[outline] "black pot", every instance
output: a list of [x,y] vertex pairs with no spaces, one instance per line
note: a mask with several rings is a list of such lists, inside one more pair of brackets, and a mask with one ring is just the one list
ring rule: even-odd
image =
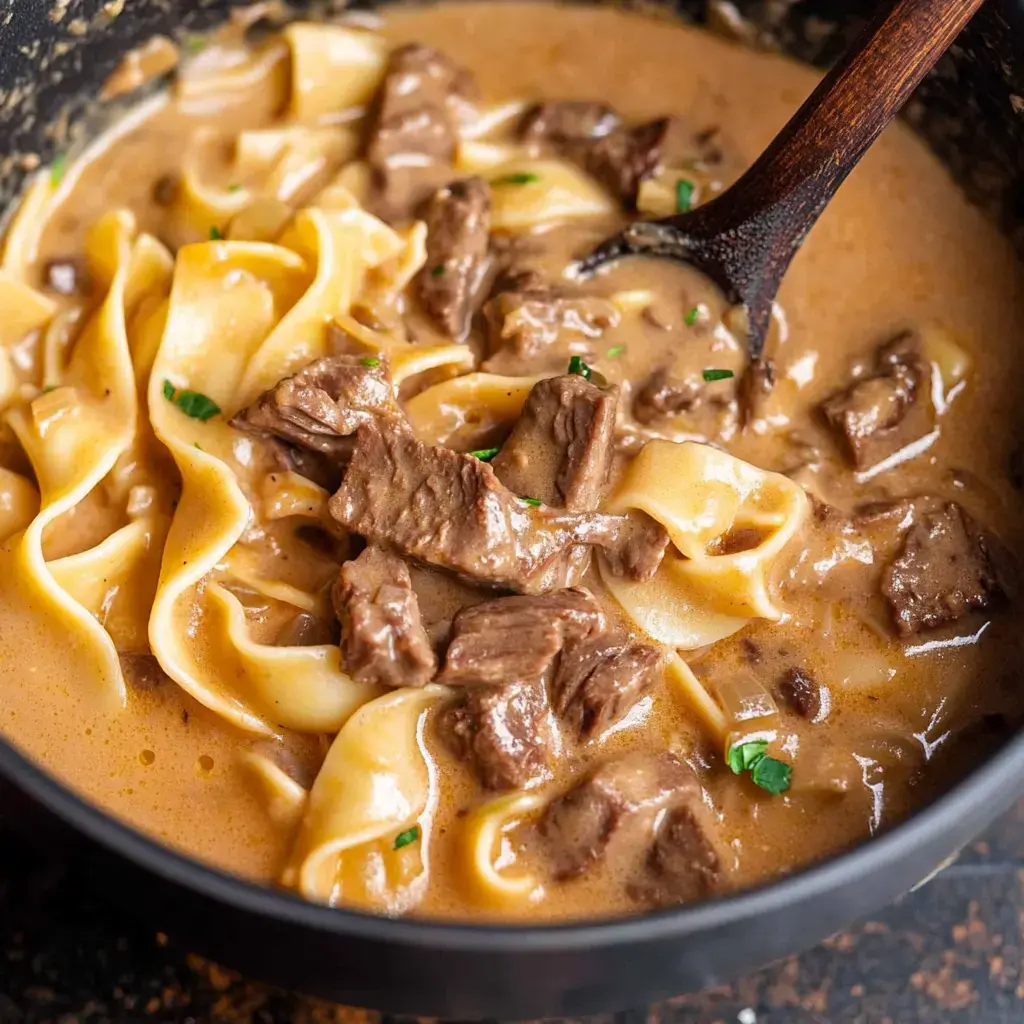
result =
[[[708,986],[803,948],[890,901],[927,876],[1024,792],[1024,737],[1017,737],[956,787],[906,822],[866,845],[768,887],[684,908],[630,919],[557,927],[484,927],[385,919],[319,907],[226,875],[171,851],[100,812],[0,740],[0,772],[5,808],[17,801],[11,823],[23,824],[29,837],[62,846],[87,861],[98,888],[199,952],[268,981],[336,1000],[397,1012],[460,1018],[576,1015],[637,1005]],[[18,14],[0,25],[0,131],[6,154],[49,156],[67,143],[49,130],[57,124],[89,124],[89,102],[123,51],[159,32],[203,29],[223,18],[233,0],[132,0],[117,14],[118,5],[100,0],[72,0],[62,20],[52,21],[50,3],[18,3]],[[971,195],[1013,232],[1024,201],[1016,175],[1024,165],[1024,81],[1015,84],[1015,69],[1024,68],[1024,16],[1018,2],[990,1],[915,99],[908,113]],[[766,36],[801,58],[827,62],[843,48],[873,4],[838,0],[753,0],[737,4],[766,28]],[[10,201],[33,162],[17,158],[0,162],[0,200]],[[680,5],[694,16],[702,2]]]

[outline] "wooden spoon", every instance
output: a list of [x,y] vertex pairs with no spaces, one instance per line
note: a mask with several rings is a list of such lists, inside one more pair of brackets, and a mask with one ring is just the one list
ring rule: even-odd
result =
[[571,272],[585,277],[611,261],[633,255],[648,255],[679,260],[704,273],[723,290],[729,302],[746,306],[751,369],[765,371],[762,356],[774,300],[785,272],[806,235],[848,174],[985,0],[882,0],[874,18],[760,157],[734,185],[706,205],[661,220],[636,222],[573,266]]

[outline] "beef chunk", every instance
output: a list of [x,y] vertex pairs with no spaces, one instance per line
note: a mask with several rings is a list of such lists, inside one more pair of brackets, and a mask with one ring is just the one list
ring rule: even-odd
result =
[[669,906],[703,899],[720,887],[723,877],[721,860],[706,811],[695,797],[668,810],[661,822],[647,856],[640,879],[631,888],[631,895],[642,902],[656,906]]
[[543,685],[482,686],[465,688],[456,699],[441,710],[436,721],[436,729],[444,744],[462,761],[471,765],[481,784],[491,790],[522,789],[544,771],[549,759],[552,740],[547,725],[547,706]]
[[412,588],[408,567],[400,557],[375,547],[368,547],[357,558],[342,565],[333,593],[334,606],[342,627],[342,651],[345,670],[356,682],[389,687],[422,687],[431,681],[437,668],[435,655],[422,624],[416,595]]
[[638,422],[649,425],[676,414],[693,409],[700,400],[702,389],[699,383],[692,380],[677,381],[672,379],[667,369],[662,368],[655,371],[639,389],[633,403],[633,415]]
[[801,717],[812,721],[817,719],[822,709],[822,693],[821,688],[811,675],[802,669],[794,666],[785,671],[777,687],[778,694],[784,704]]
[[330,514],[347,529],[427,564],[455,572],[473,581],[529,593],[545,589],[544,574],[571,554],[574,544],[594,544],[606,551],[611,569],[636,578],[648,578],[656,571],[667,544],[667,533],[652,519],[638,512],[625,516],[565,512],[529,505],[500,484],[491,466],[471,456],[420,443],[407,429],[362,426],[356,434],[356,448],[341,487],[330,501]]
[[533,373],[538,371],[538,361],[563,337],[596,338],[607,328],[618,322],[618,311],[611,301],[595,296],[583,295],[545,281],[537,272],[519,269],[504,275],[497,281],[483,312],[487,321],[490,356],[485,368],[492,372],[507,373]]
[[935,416],[929,389],[930,375],[921,355],[919,338],[908,332],[898,336],[878,350],[874,374],[857,380],[845,390],[832,396],[822,403],[821,410],[826,420],[841,440],[847,455],[858,470],[868,469],[934,430]]
[[621,517],[607,517],[613,533],[601,547],[608,566],[614,575],[641,580],[652,578],[660,565],[668,543],[667,533],[658,522],[643,512],[632,511]]
[[671,753],[651,754],[634,753],[603,764],[587,778],[549,805],[538,826],[539,835],[556,879],[563,880],[575,877],[604,855],[613,841],[622,840],[621,856],[644,848],[648,844],[654,816],[663,808],[700,790],[692,769]]
[[883,573],[882,591],[890,605],[899,634],[908,635],[954,622],[971,611],[985,610],[1007,594],[1007,567],[999,563],[1006,556],[997,543],[959,505],[951,502],[926,516],[909,530],[900,554]]
[[524,113],[517,127],[517,135],[523,142],[545,144],[561,149],[568,145],[590,141],[604,137],[620,127],[620,118],[614,110],[603,103],[588,101],[550,101],[535,104]]
[[452,182],[436,192],[429,202],[424,215],[428,230],[426,264],[417,279],[417,292],[424,309],[447,335],[456,340],[462,340],[468,329],[474,303],[487,260],[490,217],[490,197],[488,188],[482,179],[475,177]]
[[459,107],[471,98],[473,85],[469,75],[436,50],[422,44],[410,44],[395,50],[390,56],[372,117],[366,156],[372,172],[373,193],[370,200],[375,212],[389,220],[408,218],[419,204],[450,175],[450,166],[456,145]]
[[348,355],[336,355],[317,361],[293,376],[283,380],[231,420],[232,427],[255,434],[274,436],[301,448],[337,459],[346,459],[352,450],[351,436],[361,424],[377,422],[402,423],[403,416],[395,398],[386,360]]
[[539,498],[546,504],[571,510],[592,510],[598,506],[608,476],[613,450],[617,397],[617,389],[600,389],[579,375],[565,375],[540,381],[531,391],[517,425],[492,464],[500,480],[514,492]]
[[603,634],[567,643],[564,647],[552,685],[552,700],[556,712],[567,721],[580,739],[588,739],[599,734],[622,718],[639,698],[652,684],[662,659],[660,649],[613,634]]
[[[567,375],[540,381],[532,390],[516,426],[492,464],[498,479],[516,493],[538,498],[548,505],[576,510],[589,510],[597,508],[608,474],[612,457],[618,389],[599,389],[579,375]],[[590,562],[590,548],[579,545],[557,568],[546,585],[552,588],[575,585],[584,577]]]
[[500,598],[463,609],[454,619],[445,665],[439,681],[449,685],[478,685],[541,681],[565,643],[584,638],[603,629],[605,620],[599,605],[588,591],[581,589],[564,589],[542,596],[513,596]]

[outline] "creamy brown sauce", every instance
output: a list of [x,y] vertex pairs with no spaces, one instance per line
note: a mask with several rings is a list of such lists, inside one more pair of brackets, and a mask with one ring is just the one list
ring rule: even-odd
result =
[[[620,466],[650,437],[709,439],[761,468],[787,473],[845,513],[864,502],[927,494],[957,501],[1012,549],[1021,550],[1019,500],[1008,480],[1018,391],[1016,341],[1024,332],[1021,273],[1008,244],[964,199],[938,162],[906,128],[890,128],[845,184],[797,256],[783,284],[772,342],[778,380],[765,430],[740,430],[732,380],[708,385],[712,398],[692,414],[643,425],[628,415],[640,386],[661,366],[688,377],[708,366],[742,372],[744,353],[719,321],[725,310],[720,298],[687,271],[651,261],[620,265],[584,289],[595,296],[647,290],[657,297],[646,317],[635,310],[577,350],[621,389]],[[781,623],[755,620],[738,634],[686,657],[701,680],[712,686],[756,669],[767,680],[798,664],[829,689],[828,714],[812,723],[788,712],[781,717],[777,747],[794,762],[793,787],[773,797],[730,773],[679,696],[662,683],[638,703],[625,723],[554,773],[549,792],[561,792],[599,760],[627,751],[682,749],[697,766],[717,823],[729,889],[765,881],[844,848],[893,823],[985,749],[985,739],[959,751],[959,735],[986,714],[1018,720],[1023,702],[1006,675],[1021,650],[1019,606],[967,617],[945,630],[898,640],[879,592],[880,575],[899,544],[886,540],[831,569],[841,540],[813,519],[777,564],[773,584],[788,614]],[[79,791],[150,835],[231,871],[267,883],[279,877],[292,837],[270,820],[238,755],[267,745],[226,724],[159,673],[149,678],[128,660],[129,704],[121,714],[98,713],[76,685],[76,664],[24,618],[9,612],[0,622],[6,654],[0,670],[2,732]],[[388,12],[382,31],[391,45],[414,41],[435,46],[472,71],[486,100],[602,99],[632,123],[672,113],[723,130],[730,178],[759,153],[816,82],[813,72],[780,58],[747,52],[692,29],[620,11],[546,5],[466,3]],[[198,129],[212,129],[207,175],[225,185],[230,141],[240,130],[275,125],[287,58],[270,43],[267,74],[257,83],[217,102],[200,103],[201,82],[180,101],[158,101],[72,166],[41,233],[33,268],[81,254],[88,227],[114,206],[129,207],[145,229],[173,247],[206,239],[207,224],[183,227],[152,199],[161,179],[176,180]],[[939,420],[939,437],[924,454],[859,483],[817,413],[818,403],[849,383],[851,366],[901,329],[940,324],[973,359],[965,384]],[[636,910],[614,865],[598,866],[574,882],[545,884],[542,897],[520,906],[498,906],[466,882],[464,816],[486,798],[474,778],[427,730],[441,785],[429,847],[430,877],[416,914],[462,918],[577,918]],[[87,549],[124,521],[120,505],[99,490],[44,538],[48,559]],[[554,277],[570,257],[617,226],[615,216],[556,229],[540,237],[532,263]],[[412,570],[425,620],[437,621],[486,596],[430,571]],[[273,754],[308,784],[325,754],[326,737],[289,735]],[[507,838],[510,857],[543,870],[525,825]],[[500,443],[499,435],[469,424],[448,440],[462,450]],[[272,638],[288,618],[272,606],[251,616],[256,635]],[[294,580],[313,589],[334,575],[333,563],[314,571],[302,564]],[[41,356],[22,345],[22,379],[40,385]],[[557,348],[535,372],[561,373],[570,350]],[[705,304],[698,323],[686,324],[688,311]],[[410,313],[410,323],[427,339],[430,330]]]

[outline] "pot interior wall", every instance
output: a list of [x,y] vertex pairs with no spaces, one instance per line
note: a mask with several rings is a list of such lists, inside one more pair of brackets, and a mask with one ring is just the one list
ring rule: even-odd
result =
[[[159,33],[181,37],[213,27],[248,0],[47,0],[23,6],[0,26],[0,138],[6,140],[0,162],[0,206],[7,207],[33,169],[87,135],[110,111],[99,113],[91,100],[124,51]],[[951,51],[918,92],[906,116],[930,142],[968,193],[1024,245],[1024,13],[1020,0],[989,0]],[[836,57],[856,33],[876,0],[736,0],[724,4],[739,11],[745,20],[745,34],[755,45],[779,48],[796,57],[824,66]],[[720,0],[680,0],[672,5],[683,17],[702,22]],[[341,0],[299,0],[291,10],[336,13],[352,5]]]

